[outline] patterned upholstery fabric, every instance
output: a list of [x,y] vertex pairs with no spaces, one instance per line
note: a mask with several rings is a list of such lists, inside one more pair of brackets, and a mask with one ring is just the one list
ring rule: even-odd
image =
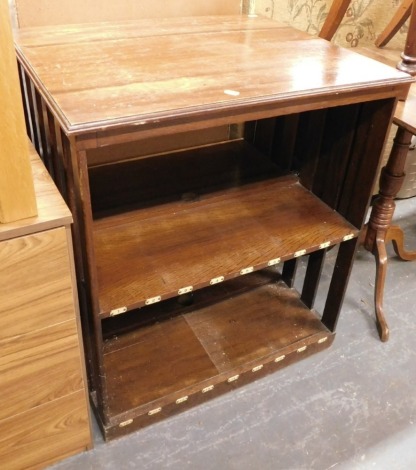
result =
[[[383,30],[400,4],[402,0],[352,0],[344,18],[333,40],[337,44],[347,47],[367,46],[374,43],[375,39]],[[332,0],[255,0],[255,9],[257,14],[279,20],[296,28],[307,32],[313,35],[317,35],[329,10]],[[391,45],[404,46],[405,36],[407,29],[407,23],[392,40]]]

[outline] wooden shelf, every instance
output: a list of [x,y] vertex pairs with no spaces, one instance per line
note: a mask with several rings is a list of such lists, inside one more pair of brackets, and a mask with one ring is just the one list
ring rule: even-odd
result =
[[264,268],[279,258],[284,260],[319,249],[322,244],[337,244],[347,237],[357,235],[358,230],[300,185],[295,175],[249,184],[223,192],[214,193],[200,201],[178,204],[133,211],[94,221],[94,233],[101,315],[109,315],[112,310],[123,311],[179,295],[181,289],[192,290],[209,285],[220,279],[225,280],[239,275],[243,272]]
[[[114,335],[106,340],[104,352],[104,370],[108,386],[108,407],[109,425],[105,426],[105,434],[110,438],[155,421],[175,411],[180,411],[201,401],[229,390],[329,346],[333,339],[333,334],[328,331],[316,315],[301,303],[296,290],[287,288],[273,268],[234,279],[223,284],[200,290],[194,294],[194,303],[192,307],[181,307],[174,299],[148,307],[148,316],[160,319],[140,328],[133,324],[131,331],[123,334],[115,327]],[[117,322],[126,323],[126,316],[105,320],[113,327]],[[171,312],[171,318],[159,321],[167,311]],[[132,312],[130,317],[141,316]],[[127,411],[129,419],[124,418]]]

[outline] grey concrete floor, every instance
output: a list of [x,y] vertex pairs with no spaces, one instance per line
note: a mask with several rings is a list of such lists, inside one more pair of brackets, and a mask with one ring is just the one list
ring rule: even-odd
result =
[[[366,470],[371,469],[404,470],[416,469],[416,262],[404,262],[397,259],[389,246],[389,265],[385,291],[384,305],[391,332],[387,344],[379,341],[375,326],[373,302],[375,267],[372,255],[360,248],[345,298],[334,344],[326,350],[236,391],[213,400],[175,417],[141,430],[121,439],[105,443],[95,427],[95,448],[52,466],[53,470],[92,469],[171,469],[220,470],[224,469],[317,470]],[[398,201],[394,219],[405,230],[407,246],[416,248],[416,197]],[[324,282],[329,278],[324,271]]]

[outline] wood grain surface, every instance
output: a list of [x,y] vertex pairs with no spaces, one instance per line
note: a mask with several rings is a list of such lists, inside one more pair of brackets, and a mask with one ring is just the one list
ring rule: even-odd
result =
[[7,0],[0,0],[0,58],[0,90],[2,114],[1,118],[0,137],[0,224],[35,216],[37,212],[35,192],[34,190],[29,157],[28,141],[26,137],[26,133],[23,108],[15,55]]
[[368,95],[378,88],[404,85],[411,81],[408,75],[354,53],[275,22],[261,18],[227,17],[204,17],[154,23],[150,20],[106,25],[79,25],[63,29],[56,27],[21,30],[16,33],[17,53],[48,104],[57,115],[66,133],[83,132],[126,125],[140,126],[168,124],[190,115],[207,120],[209,115],[218,117],[222,110],[236,110],[246,106],[286,103],[295,97],[300,102],[314,96],[331,100],[354,89]]
[[42,469],[61,459],[85,450],[86,444],[90,439],[87,407],[85,405],[85,393],[83,389],[54,401],[8,419],[0,421],[0,467],[9,470],[20,470],[24,468]]
[[1,242],[0,259],[0,309],[1,313],[0,344],[14,337],[19,337],[28,333],[70,320],[74,321],[75,315],[73,293],[65,228],[56,229]]
[[71,321],[62,323],[38,330],[0,343],[1,356],[0,361],[0,393],[3,403],[0,409],[0,421],[10,416],[15,415],[70,394],[76,391],[84,389],[78,340],[78,334],[75,319]]
[[[72,221],[72,215],[55,185],[51,177],[40,159],[33,146],[25,135],[25,140],[29,149],[30,163],[32,168],[31,173],[33,179],[37,204],[37,215],[5,224],[0,224],[0,241],[8,239],[70,224]],[[14,199],[17,195],[13,193]]]
[[[136,408],[138,413],[146,414],[151,409],[171,403],[190,393],[200,392],[206,386],[217,384],[266,362],[272,362],[281,354],[288,354],[329,334],[318,318],[303,305],[294,290],[289,289],[282,283],[272,282],[259,287],[256,274],[228,282],[228,296],[207,306],[199,306],[197,293],[193,311],[122,335],[116,334],[107,347],[104,359],[109,395],[109,416],[113,417]],[[264,274],[264,282],[271,278]],[[234,283],[236,291],[230,295]],[[246,284],[246,289],[242,289],[241,283]]]
[[[381,150],[398,96],[409,88],[412,79],[402,72],[265,18],[234,16],[204,17],[133,21],[25,29],[16,32],[16,49],[25,80],[38,90],[27,106],[31,111],[39,101],[53,119],[53,144],[62,169],[66,171],[67,192],[75,220],[78,273],[84,285],[80,296],[88,337],[91,395],[105,438],[116,437],[211,397],[205,392],[223,393],[331,345],[340,311]],[[175,144],[189,132],[229,127],[231,136],[234,125],[245,132],[240,134],[254,150],[239,152],[230,150],[235,143],[208,146],[197,151],[167,152],[158,146],[168,135]],[[316,316],[312,308],[328,246],[340,244],[321,319]],[[298,295],[293,288],[299,257],[310,253],[302,294]],[[264,268],[282,262],[282,283],[275,276],[259,284]],[[163,152],[146,157],[146,149]]]
[[246,268],[258,269],[267,266],[268,262],[277,258],[285,259],[293,256],[295,252],[317,250],[322,243],[338,244],[347,234],[357,235],[358,231],[299,184],[296,178],[288,177],[276,181],[272,180],[235,188],[227,193],[222,192],[214,193],[205,199],[191,203],[184,203],[165,208],[158,207],[133,211],[99,220],[94,223],[94,236],[101,312],[108,315],[109,311],[125,306],[129,309],[143,305],[147,299],[159,296],[164,299],[178,294],[179,289],[192,285],[194,289],[209,285],[211,279],[223,276],[227,280]]

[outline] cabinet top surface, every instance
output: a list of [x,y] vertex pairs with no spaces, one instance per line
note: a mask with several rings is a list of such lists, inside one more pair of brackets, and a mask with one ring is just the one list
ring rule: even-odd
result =
[[79,133],[126,125],[156,125],[205,115],[217,117],[244,108],[264,106],[278,106],[292,109],[303,100],[320,98],[328,106],[336,102],[340,94],[355,93],[365,101],[374,89],[390,90],[390,96],[397,96],[397,88],[407,87],[413,78],[392,68],[268,19],[239,16],[212,16],[43,27],[22,29],[15,32],[16,49],[20,60],[67,133]]

